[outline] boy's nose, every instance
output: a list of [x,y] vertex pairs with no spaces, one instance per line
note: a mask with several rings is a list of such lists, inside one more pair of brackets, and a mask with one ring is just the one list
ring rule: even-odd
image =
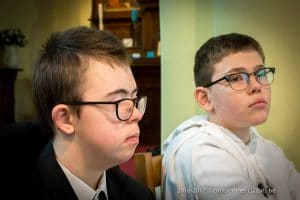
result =
[[256,76],[253,75],[249,77],[249,81],[248,85],[249,83],[248,90],[251,95],[252,94],[257,93],[261,91],[261,86],[262,86],[258,81]]
[[138,107],[134,107],[134,109],[132,115],[128,120],[133,121],[137,121],[138,122],[143,118],[143,114],[136,108]]

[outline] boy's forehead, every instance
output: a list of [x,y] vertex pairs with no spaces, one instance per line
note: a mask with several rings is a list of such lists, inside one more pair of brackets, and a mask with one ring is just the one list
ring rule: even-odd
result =
[[91,60],[88,67],[83,76],[81,87],[84,94],[97,93],[97,96],[108,97],[123,96],[134,93],[136,89],[136,84],[129,65],[124,64],[119,66],[118,63],[111,63],[103,61],[95,60]]
[[223,57],[219,62],[213,65],[213,68],[214,74],[219,73],[225,73],[236,69],[237,71],[241,69],[248,70],[252,71],[251,70],[255,68],[259,65],[264,65],[263,61],[261,57],[257,51],[251,50],[253,51],[242,51],[234,53],[232,53]]

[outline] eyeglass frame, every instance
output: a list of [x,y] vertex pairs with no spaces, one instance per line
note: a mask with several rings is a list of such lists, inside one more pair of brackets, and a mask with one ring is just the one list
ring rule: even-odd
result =
[[[116,114],[117,118],[121,121],[126,121],[132,116],[134,109],[132,109],[131,114],[126,119],[122,119],[120,118],[118,109],[120,102],[124,101],[129,100],[133,102],[133,104],[132,108],[136,107],[141,100],[144,99],[145,99],[145,106],[147,103],[147,96],[141,96],[141,97],[130,99],[132,98],[126,98],[120,99],[116,101],[80,101],[62,102],[62,104],[63,104],[75,106],[89,105],[93,105],[102,104],[107,105],[111,104],[115,105]],[[146,105],[145,108],[142,114],[143,116],[144,114],[146,109]],[[141,112],[138,108],[137,106],[137,109]]]
[[[207,88],[223,80],[227,80],[225,81],[228,82],[231,88],[236,91],[240,91],[244,90],[248,88],[250,83],[250,76],[253,75],[255,76],[255,78],[259,84],[266,86],[271,85],[273,83],[274,79],[274,75],[276,70],[275,67],[263,67],[265,68],[261,68],[251,73],[243,72],[239,72],[227,75],[222,77],[223,78],[218,79],[215,81],[209,83],[204,86],[206,88]],[[247,77],[247,87],[239,90],[237,90],[232,87],[230,77],[238,74],[245,74]],[[269,69],[268,74],[270,71],[273,75],[273,78],[271,83],[266,84],[262,84],[258,79],[257,75],[260,70],[267,70],[265,69]]]

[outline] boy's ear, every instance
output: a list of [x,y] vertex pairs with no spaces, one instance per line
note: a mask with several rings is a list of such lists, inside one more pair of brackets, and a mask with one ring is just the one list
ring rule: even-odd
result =
[[67,134],[73,134],[74,132],[74,128],[72,120],[72,113],[70,109],[67,105],[61,104],[59,104],[55,106],[54,107],[52,110],[52,119],[55,127],[61,132]]
[[204,109],[204,110],[208,112],[212,112],[213,110],[213,104],[212,102],[210,93],[209,89],[202,87],[196,87],[194,94],[195,99],[199,106]]

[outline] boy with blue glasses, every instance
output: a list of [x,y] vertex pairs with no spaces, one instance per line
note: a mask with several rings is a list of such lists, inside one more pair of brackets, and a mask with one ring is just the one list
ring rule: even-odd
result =
[[187,120],[177,127],[166,140],[163,146],[163,173],[162,194],[164,199],[199,199],[203,200],[218,199],[300,199],[300,176],[292,164],[285,156],[281,149],[270,141],[262,137],[254,127],[263,123],[267,120],[271,103],[271,85],[274,79],[275,67],[265,67],[265,56],[259,43],[251,37],[243,34],[232,33],[210,38],[198,51],[195,56],[194,75],[196,87],[195,92],[195,98],[198,105],[206,111],[208,115],[199,115]]

